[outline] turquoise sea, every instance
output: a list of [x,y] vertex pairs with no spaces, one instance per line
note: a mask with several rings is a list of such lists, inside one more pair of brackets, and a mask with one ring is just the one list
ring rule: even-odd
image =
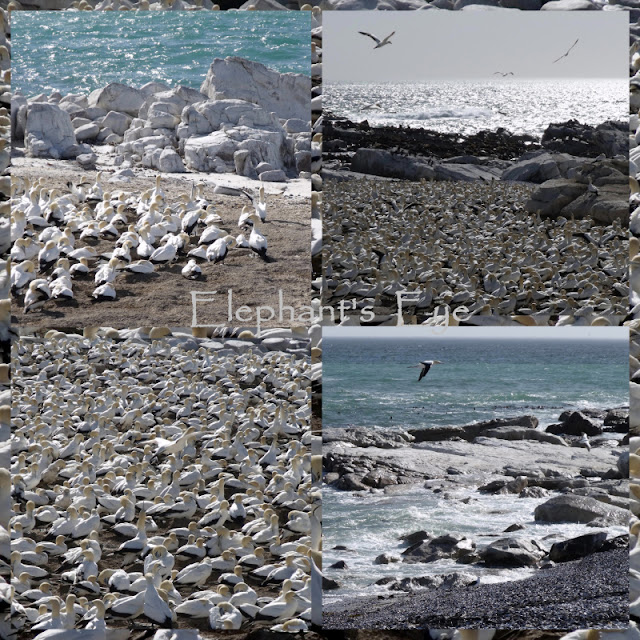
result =
[[183,84],[198,90],[214,58],[238,56],[262,63],[277,71],[310,74],[310,12],[59,12],[46,11],[41,12],[15,12],[12,17],[12,81],[14,89],[30,96],[57,90],[63,93],[87,93],[112,81],[139,86],[151,81],[161,81],[170,85]]

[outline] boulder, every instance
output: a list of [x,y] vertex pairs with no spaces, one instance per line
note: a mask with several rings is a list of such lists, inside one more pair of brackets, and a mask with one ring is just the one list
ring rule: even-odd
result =
[[120,83],[111,83],[103,88],[97,89],[89,94],[88,101],[90,107],[98,107],[110,111],[114,111],[123,112],[132,116],[136,116],[145,99],[145,95],[139,90]]
[[115,111],[109,111],[100,123],[102,128],[109,128],[114,133],[122,136],[128,128],[132,120],[127,114]]
[[310,94],[311,90],[311,77],[302,74],[280,73],[270,69],[260,63],[237,57],[229,57],[225,59],[215,59],[209,69],[200,91],[214,101],[222,99],[238,99],[255,104],[270,112],[275,112],[279,118],[285,119],[296,118],[307,122],[311,120]]
[[[172,116],[178,120],[169,127],[175,127],[180,121],[180,117],[183,110],[186,106],[207,101],[207,96],[200,92],[185,86],[180,85],[172,89],[153,93],[146,98],[138,113],[138,117],[142,119],[162,122],[162,118],[169,122],[168,114]],[[153,126],[158,127],[167,125],[160,124],[154,125],[149,122],[149,126]]]
[[444,163],[433,166],[435,180],[450,181],[467,181],[472,182],[481,179],[488,182],[499,179],[500,175],[500,171],[492,172],[487,168],[474,164],[466,164]]
[[429,589],[441,589],[446,590],[462,588],[478,583],[478,577],[471,574],[460,572],[449,574],[444,574],[411,578],[406,578],[386,582],[390,590],[413,593]]
[[283,170],[279,169],[280,170],[271,170],[259,172],[258,174],[261,181],[272,182],[286,182],[286,175]]
[[81,167],[86,170],[93,169],[95,168],[95,164],[97,160],[97,155],[94,153],[87,154],[81,154],[76,157],[76,160]]
[[523,489],[519,494],[518,498],[535,498],[535,499],[544,497],[548,495],[548,491],[542,487],[536,486],[528,486]]
[[627,433],[629,429],[629,407],[624,408],[615,408],[607,411],[604,417],[603,426],[609,428],[606,430],[609,430],[621,433]]
[[78,147],[70,116],[56,105],[36,102],[28,105],[26,109],[25,138],[25,145],[27,154],[36,157],[48,157],[56,159],[64,159],[75,158],[79,153]]
[[557,178],[545,182],[538,187],[533,193],[530,198],[525,204],[525,210],[532,213],[537,213],[543,218],[555,218],[560,215],[564,207],[572,202],[587,191],[587,185],[582,184],[566,178]]
[[387,564],[399,562],[401,558],[385,553],[383,553],[376,557],[373,564]]
[[157,167],[161,172],[170,173],[178,173],[185,172],[186,170],[180,156],[174,149],[169,147],[164,149],[160,154]]
[[630,456],[629,451],[625,451],[620,454],[616,463],[617,469],[624,479],[629,477],[629,462]]
[[587,523],[597,520],[608,523],[626,526],[628,522],[629,512],[621,508],[603,503],[593,498],[575,495],[563,495],[554,497],[534,509],[534,520],[542,522],[564,522]]
[[549,559],[555,562],[565,562],[575,560],[598,551],[603,545],[607,537],[607,532],[598,532],[596,533],[588,534],[553,544],[549,552]]
[[94,123],[85,124],[75,129],[76,140],[80,142],[88,140],[93,140],[99,135],[100,129],[98,125]]
[[416,443],[428,441],[436,441],[449,440],[455,438],[461,438],[470,442],[479,436],[484,434],[486,430],[509,426],[519,426],[528,429],[535,429],[538,425],[538,419],[534,416],[525,415],[513,418],[503,418],[469,424],[470,425],[447,427],[433,427],[426,429],[413,429],[408,432],[414,438]]
[[583,432],[588,436],[594,436],[602,433],[602,428],[598,421],[585,415],[585,414],[579,411],[574,411],[567,414],[563,414],[564,418],[560,424],[550,425],[546,428],[547,432],[553,434],[562,434],[576,436],[581,436]]
[[506,440],[534,440],[564,446],[569,446],[561,437],[533,429],[524,427],[514,426],[504,426],[485,430],[482,435],[488,438],[496,438]]
[[444,558],[454,559],[458,559],[472,554],[475,548],[475,543],[471,540],[461,535],[447,534],[412,545],[402,553],[404,563],[409,563],[430,562]]
[[410,180],[434,179],[435,175],[434,169],[421,159],[391,153],[385,150],[361,148],[356,151],[351,161],[351,171],[372,175]]
[[549,153],[537,151],[533,153],[528,157],[517,162],[502,173],[501,179],[505,181],[521,181],[537,183],[539,184],[548,180],[561,177],[561,173],[553,156]]
[[539,547],[529,541],[507,537],[495,541],[483,549],[479,551],[478,555],[480,560],[487,565],[492,566],[532,566],[537,564],[544,554]]
[[628,155],[628,123],[607,121],[595,127],[580,123],[576,120],[569,120],[568,122],[550,124],[543,134],[541,141],[542,146],[549,150],[567,153],[573,156],[590,157],[596,157],[603,154],[609,158],[619,155]]
[[340,479],[335,483],[335,487],[342,490],[355,491],[369,491],[370,489],[367,485],[363,484],[361,477],[354,473],[347,473],[340,477]]
[[413,545],[420,542],[433,537],[429,533],[423,530],[421,530],[409,534],[405,534],[399,537],[404,542],[409,545]]

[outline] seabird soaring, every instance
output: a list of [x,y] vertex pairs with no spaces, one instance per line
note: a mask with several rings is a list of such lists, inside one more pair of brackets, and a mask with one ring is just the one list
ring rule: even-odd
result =
[[567,51],[567,52],[562,55],[552,62],[552,64],[554,64],[563,58],[567,57],[571,51],[575,46],[578,43],[579,39],[576,39],[576,40]]
[[443,362],[436,360],[426,360],[421,362],[419,365],[412,365],[408,368],[417,367],[421,367],[421,371],[418,380],[419,381],[427,374],[433,364],[442,364]]
[[361,34],[367,36],[375,41],[376,45],[374,49],[380,48],[386,45],[391,44],[390,39],[395,33],[395,31],[387,36],[382,40],[371,34],[367,32],[358,31]]

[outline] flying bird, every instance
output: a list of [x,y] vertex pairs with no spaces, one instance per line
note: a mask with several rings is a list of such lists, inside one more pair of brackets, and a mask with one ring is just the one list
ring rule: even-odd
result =
[[512,72],[503,72],[497,71],[492,74],[494,75],[500,75],[503,77],[505,77],[509,75],[514,75],[514,73]]
[[408,368],[421,367],[421,371],[418,380],[419,381],[427,374],[430,369],[432,365],[439,364],[443,364],[443,362],[436,360],[424,360],[426,361],[421,361],[421,363],[417,365],[412,365]]
[[571,51],[576,45],[580,39],[576,39],[576,40],[567,51],[567,52],[562,55],[552,62],[552,64],[554,64],[563,58],[567,57]]
[[395,33],[395,31],[387,36],[382,40],[371,34],[367,32],[358,31],[361,34],[367,36],[375,41],[376,45],[374,49],[380,48],[386,45],[391,44],[390,39]]

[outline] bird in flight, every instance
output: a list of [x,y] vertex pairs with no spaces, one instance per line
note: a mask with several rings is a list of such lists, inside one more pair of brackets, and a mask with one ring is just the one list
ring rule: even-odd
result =
[[390,39],[395,33],[395,31],[387,36],[382,40],[371,34],[367,32],[358,31],[361,34],[367,36],[375,41],[376,45],[374,49],[380,48],[386,45],[391,44]]
[[514,75],[514,73],[512,72],[503,72],[497,71],[492,75],[500,75],[503,77],[505,77],[509,75]]
[[420,367],[421,371],[418,380],[419,381],[427,374],[430,369],[432,365],[439,364],[443,364],[443,362],[436,360],[424,360],[426,361],[421,361],[421,363],[417,365],[412,365],[408,368]]
[[576,40],[567,51],[567,52],[562,55],[552,62],[552,64],[554,64],[560,60],[568,56],[571,51],[576,45],[580,39],[576,39]]

